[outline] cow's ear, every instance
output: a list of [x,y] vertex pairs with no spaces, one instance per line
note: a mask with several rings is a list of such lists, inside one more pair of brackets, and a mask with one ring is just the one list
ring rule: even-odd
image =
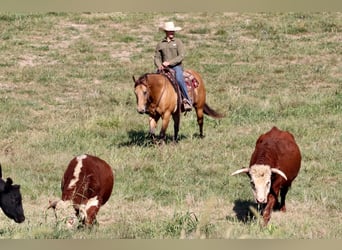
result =
[[11,178],[7,178],[6,185],[12,185],[13,184],[13,180]]
[[56,206],[58,202],[58,200],[53,201],[49,200],[49,205],[47,209],[54,208],[52,209],[56,209]]
[[5,185],[4,191],[6,192],[6,191],[10,190],[11,187],[13,183],[13,180],[11,178],[7,178]]

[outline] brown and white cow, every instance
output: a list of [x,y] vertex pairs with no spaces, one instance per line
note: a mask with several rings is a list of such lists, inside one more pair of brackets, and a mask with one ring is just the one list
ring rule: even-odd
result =
[[111,195],[114,183],[114,176],[112,168],[103,160],[95,156],[86,154],[75,157],[71,160],[64,174],[61,184],[62,196],[61,200],[50,202],[50,206],[47,208],[54,208],[56,219],[65,219],[68,228],[75,228],[78,224],[80,222],[85,225],[91,225],[95,222],[96,216],[101,206],[107,202]]
[[[295,179],[300,169],[301,163],[301,155],[300,150],[292,134],[286,131],[280,131],[277,127],[273,127],[272,129],[258,138],[255,148],[250,160],[249,168],[243,168],[231,174],[234,175],[241,173],[247,173],[250,178],[254,197],[257,203],[266,204],[263,213],[264,224],[266,225],[270,219],[273,208],[277,208],[284,212],[286,211],[285,202],[285,198],[293,180]],[[279,193],[280,193],[281,200],[279,205],[278,198]]]

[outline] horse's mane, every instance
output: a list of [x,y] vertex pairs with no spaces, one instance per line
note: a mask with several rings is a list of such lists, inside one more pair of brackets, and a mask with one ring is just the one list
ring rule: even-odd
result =
[[133,87],[139,86],[137,85],[143,84],[143,82],[147,80],[147,76],[150,75],[161,75],[165,77],[171,82],[171,81],[167,75],[162,73],[158,73],[159,72],[155,73],[146,73],[142,75],[135,81],[135,86]]
[[133,87],[135,87],[143,83],[143,81],[146,81],[147,77],[148,74],[151,74],[149,73],[146,73],[144,74],[138,78],[135,82],[135,86]]

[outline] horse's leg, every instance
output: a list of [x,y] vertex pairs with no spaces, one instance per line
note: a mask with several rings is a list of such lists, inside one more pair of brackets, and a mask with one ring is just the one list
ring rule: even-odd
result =
[[202,138],[204,137],[203,132],[203,126],[204,118],[203,107],[196,107],[197,122],[199,127],[200,135],[201,139]]
[[174,139],[173,137],[174,142],[178,142],[178,136],[180,121],[180,112],[176,111],[176,112],[172,114],[173,119],[174,123]]
[[149,135],[152,139],[154,142],[156,138],[155,137],[155,130],[157,126],[157,123],[160,117],[161,116],[157,116],[151,117],[150,115],[149,120]]
[[171,115],[170,112],[165,112],[162,118],[162,126],[160,132],[159,138],[164,142],[166,141],[166,132],[170,119]]

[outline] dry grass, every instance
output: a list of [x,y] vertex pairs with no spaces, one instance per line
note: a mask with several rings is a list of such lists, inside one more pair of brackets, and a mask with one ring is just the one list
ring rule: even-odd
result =
[[[2,55],[0,66],[0,158],[4,176],[10,176],[22,186],[24,206],[27,220],[19,226],[0,213],[0,238],[154,238],[258,238],[323,239],[340,238],[341,232],[341,129],[341,78],[342,67],[341,54],[341,13],[114,13],[48,13],[44,14],[0,14],[0,51]],[[178,33],[187,47],[186,67],[198,70],[205,80],[208,104],[227,115],[220,122],[206,117],[204,127],[205,139],[199,140],[195,116],[193,112],[182,118],[179,145],[152,146],[147,139],[147,117],[136,113],[132,77],[154,70],[152,59],[155,44],[163,36],[157,29],[159,22],[173,19],[184,30]],[[247,165],[257,137],[274,125],[291,131],[295,136],[303,154],[302,169],[288,195],[287,213],[273,212],[269,227],[261,228],[258,220],[248,208],[254,204],[247,177],[230,177],[232,171]],[[60,180],[67,163],[76,155],[85,153],[95,154],[110,163],[117,175],[112,197],[98,215],[99,226],[93,229],[70,232],[55,224],[50,212],[46,218],[44,212],[49,200],[60,196]],[[167,132],[172,135],[172,124]]]

